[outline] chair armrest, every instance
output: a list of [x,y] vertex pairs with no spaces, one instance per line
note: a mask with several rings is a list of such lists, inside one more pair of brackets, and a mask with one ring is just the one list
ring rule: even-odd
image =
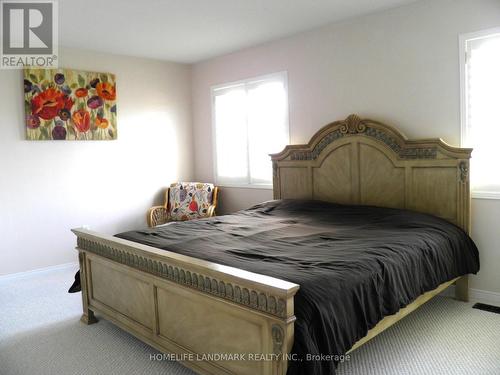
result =
[[216,210],[218,203],[218,195],[219,189],[216,185],[214,188],[212,201],[212,205],[210,205],[207,211],[207,216],[210,217],[216,216]]
[[155,206],[151,208],[150,208],[148,212],[147,219],[149,228],[150,227],[154,227],[163,224],[167,223],[169,221],[169,217],[167,209],[163,206]]
[[211,217],[216,216],[216,205],[210,205],[207,210],[207,217]]

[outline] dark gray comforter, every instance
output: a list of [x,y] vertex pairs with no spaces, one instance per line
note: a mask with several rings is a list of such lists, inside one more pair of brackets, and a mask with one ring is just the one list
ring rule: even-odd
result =
[[385,316],[393,314],[422,294],[453,278],[480,270],[477,247],[463,230],[439,218],[405,210],[360,206],[347,206],[315,201],[285,200],[267,202],[231,215],[195,221],[175,223],[155,228],[121,233],[118,237],[186,255],[275,277],[299,284],[300,289],[295,298],[296,325],[293,352],[305,360],[291,362],[288,374],[320,375],[335,374],[335,361],[306,361],[306,354],[343,354]]

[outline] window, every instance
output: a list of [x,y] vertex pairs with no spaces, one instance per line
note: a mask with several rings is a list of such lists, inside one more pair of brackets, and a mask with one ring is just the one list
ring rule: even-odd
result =
[[461,53],[462,139],[463,146],[474,148],[471,161],[471,185],[473,197],[484,198],[500,198],[500,154],[499,150],[500,132],[500,29],[460,36]]
[[214,133],[215,133],[215,173],[217,184],[226,185],[264,187],[270,187],[272,183],[272,166],[269,154],[281,151],[289,142],[287,83],[286,73],[277,73],[220,86],[212,88]]

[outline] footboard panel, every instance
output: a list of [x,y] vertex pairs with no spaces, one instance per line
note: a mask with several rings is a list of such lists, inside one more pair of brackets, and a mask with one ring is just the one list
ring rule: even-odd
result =
[[254,353],[272,353],[272,348],[270,348],[266,339],[267,333],[271,331],[268,321],[263,317],[256,314],[249,314],[243,310],[218,301],[210,297],[200,295],[193,298],[190,291],[157,288],[159,333],[160,339],[176,343],[194,353],[231,353],[230,357],[223,360],[215,356],[214,361],[221,366],[237,374],[254,374],[271,373],[270,362],[250,360],[244,357]]
[[84,314],[82,321],[92,323],[95,312],[163,352],[175,354],[177,359],[201,374],[268,375],[285,375],[287,367],[286,356],[290,351],[293,340],[293,296],[298,289],[297,285],[280,280],[171,253],[128,241],[83,230],[73,230],[78,235]]
[[121,271],[110,262],[93,255],[87,257],[89,274],[89,305],[92,307],[103,308],[111,312],[122,315],[121,318],[127,320],[130,324],[135,325],[137,329],[145,329],[152,334],[154,328],[153,324],[154,320],[153,309],[152,311],[154,298],[152,291],[152,284],[136,273],[130,270],[126,272]]

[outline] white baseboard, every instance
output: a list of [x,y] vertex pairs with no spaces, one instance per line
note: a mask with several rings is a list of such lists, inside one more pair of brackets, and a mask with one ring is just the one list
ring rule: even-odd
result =
[[67,263],[38,269],[22,272],[12,274],[2,275],[0,277],[0,282],[10,280],[18,279],[52,272],[60,270],[71,269],[76,269],[80,268],[78,262],[70,262],[72,263]]
[[[500,306],[500,293],[482,290],[477,289],[469,288],[469,298],[471,302],[477,302],[494,305],[496,306]],[[455,290],[455,286],[453,285],[444,291],[441,295],[449,297],[454,297]]]

